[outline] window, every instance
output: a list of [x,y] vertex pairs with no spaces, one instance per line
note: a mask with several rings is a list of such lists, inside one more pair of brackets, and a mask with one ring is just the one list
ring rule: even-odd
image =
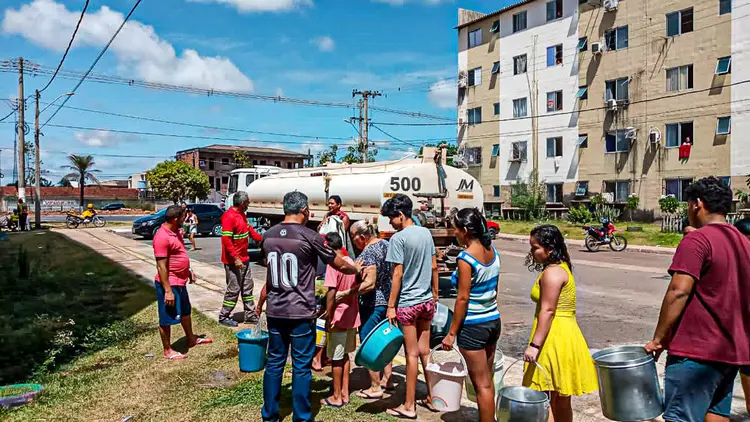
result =
[[209,170],[214,170],[215,166],[215,163],[213,159],[209,159],[208,162],[208,166]]
[[222,166],[229,166],[229,158],[227,157],[223,158],[222,157],[222,161],[221,159]]
[[587,51],[588,47],[588,42],[587,37],[580,37],[577,46],[579,52],[583,52]]
[[670,13],[666,15],[667,25],[667,37],[679,35],[693,31],[693,8],[689,8],[681,11]]
[[281,167],[281,162],[279,161],[274,161],[274,166],[277,167]]
[[527,141],[520,141],[518,142],[512,142],[511,161],[523,162],[527,160]]
[[693,180],[692,178],[686,178],[682,179],[665,179],[665,195],[674,195],[678,201],[682,202],[686,202],[687,198],[685,191],[690,184],[692,184]]
[[607,153],[612,153],[629,152],[629,141],[626,137],[627,130],[619,130],[615,132],[609,132],[606,134],[605,151]]
[[265,160],[261,160],[260,163],[260,165],[267,165],[267,161]]
[[606,47],[607,51],[614,51],[624,49],[628,47],[628,26],[623,26],[617,28],[605,31],[604,35]]
[[513,15],[513,33],[514,33],[527,29],[527,14],[526,10],[521,12]]
[[666,72],[667,92],[675,92],[693,88],[693,64],[667,69]]
[[575,196],[582,197],[587,195],[588,193],[589,182],[585,181],[579,181],[581,182],[577,182]]
[[500,69],[500,62],[498,61],[496,62],[494,62],[493,65],[491,72],[493,74],[495,74],[499,73]]
[[527,72],[527,54],[522,54],[524,55],[520,55],[513,58],[514,66],[514,75],[517,75],[522,74]]
[[481,107],[477,107],[468,110],[468,124],[471,125],[480,124],[482,120],[481,115]]
[[723,182],[729,187],[731,188],[731,177],[727,176],[725,177],[718,177],[719,180]]
[[681,122],[683,123],[666,124],[666,148],[674,147],[678,147],[685,142],[692,141],[693,135],[693,122]]
[[470,31],[468,35],[468,48],[472,48],[481,44],[482,42],[482,33],[481,29],[477,29],[477,30]]
[[552,138],[547,138],[547,157],[550,158],[559,157],[563,156],[563,137],[554,137]]
[[222,186],[224,185],[228,185],[229,179],[228,177],[221,177],[221,180]]
[[299,162],[295,162],[294,165],[294,169],[296,169],[300,168],[300,164]]
[[233,174],[235,175],[231,175],[229,184],[228,191],[229,194],[237,192],[238,188],[239,180],[239,175],[237,174]]
[[471,86],[481,85],[482,79],[482,71],[481,67],[480,67],[469,70],[468,75],[468,85]]
[[206,163],[205,160],[200,160],[199,163],[199,167],[200,169],[204,169],[206,167]]
[[468,165],[481,165],[481,147],[472,147],[466,149],[466,159]]
[[496,197],[500,197],[500,186],[498,185],[493,185],[493,196]]
[[490,30],[491,33],[498,33],[500,29],[500,22],[499,20],[495,20],[492,25],[492,26]]
[[629,98],[629,78],[620,78],[615,80],[606,81],[605,86],[605,100],[615,99],[619,101],[628,100]]
[[527,117],[527,98],[513,99],[513,118]]
[[257,166],[258,164],[258,160],[253,160],[252,162],[253,166]]
[[292,169],[292,164],[291,162],[287,162],[287,169]]
[[716,135],[728,135],[731,131],[731,117],[727,116],[728,117],[718,117],[717,122]]
[[630,194],[630,181],[613,181],[609,182],[605,182],[604,192],[611,195],[615,203],[619,203],[626,202]]
[[255,177],[253,174],[249,174],[247,175],[246,176],[245,185],[248,186],[254,181]]
[[563,64],[563,55],[562,44],[553,46],[547,48],[547,66],[550,67]]
[[209,184],[212,188],[215,185],[214,178],[213,176],[210,176],[208,177],[209,181]]
[[562,91],[551,92],[547,93],[547,112],[553,112],[562,110],[563,104]]
[[732,4],[731,0],[719,0],[719,15],[723,15],[726,14],[731,13],[732,5]]
[[588,135],[586,134],[579,134],[579,137],[577,143],[580,149],[581,148],[587,148],[588,146]]
[[563,184],[559,183],[555,184],[547,184],[547,203],[562,203],[563,193]]
[[588,87],[586,86],[580,86],[578,91],[577,92],[576,96],[581,100],[587,100],[588,98]]
[[216,191],[220,191],[221,189],[221,179],[220,177],[216,177],[215,180],[215,189]]
[[498,103],[494,103],[493,106],[494,115],[499,115],[500,113],[500,104]]
[[731,56],[729,57],[725,57],[718,59],[716,67],[715,74],[720,75],[726,74],[730,73],[731,69]]
[[547,22],[563,17],[563,0],[552,0],[547,2],[546,6],[547,14]]
[[499,156],[499,144],[493,144],[492,152],[492,156],[495,157]]

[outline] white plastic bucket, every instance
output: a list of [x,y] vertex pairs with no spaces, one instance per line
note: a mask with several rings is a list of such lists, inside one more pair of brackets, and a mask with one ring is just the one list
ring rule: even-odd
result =
[[326,320],[321,318],[322,319],[317,319],[316,324],[316,347],[325,347],[327,342],[326,324]]
[[[495,390],[495,403],[499,396],[499,392],[504,385],[502,375],[504,368],[504,364],[505,362],[503,353],[498,349],[495,356],[494,367],[492,374],[492,378]],[[465,384],[467,399],[475,403],[477,402],[476,392],[468,374],[465,378]]]
[[464,379],[467,375],[467,365],[463,357],[455,347],[453,350],[460,358],[460,362],[451,362],[437,363],[433,361],[433,353],[443,346],[439,345],[431,351],[426,370],[430,373],[430,384],[432,395],[432,405],[436,410],[444,412],[452,412],[460,409],[463,392]]

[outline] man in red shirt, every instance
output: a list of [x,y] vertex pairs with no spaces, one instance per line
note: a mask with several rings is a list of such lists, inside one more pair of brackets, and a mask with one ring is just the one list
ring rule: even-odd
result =
[[733,386],[739,367],[750,365],[750,241],[725,220],[732,203],[732,191],[725,183],[714,177],[702,179],[688,187],[685,192],[688,202],[687,211],[691,226],[697,229],[685,235],[678,248],[669,271],[672,279],[662,304],[659,320],[653,339],[646,346],[647,352],[654,353],[656,360],[664,349],[669,351],[665,376],[665,407],[664,420],[670,422],[727,421],[731,411]]
[[254,284],[249,269],[248,245],[250,236],[255,242],[260,242],[263,238],[248,224],[246,213],[249,203],[247,192],[239,191],[233,195],[233,206],[223,214],[221,219],[222,231],[221,243],[222,247],[222,261],[224,265],[227,285],[222,308],[219,314],[219,324],[231,327],[237,327],[238,323],[231,318],[231,314],[237,303],[238,296],[240,295],[244,306],[245,318],[245,323],[257,324],[258,319],[255,313],[255,307],[253,293]]

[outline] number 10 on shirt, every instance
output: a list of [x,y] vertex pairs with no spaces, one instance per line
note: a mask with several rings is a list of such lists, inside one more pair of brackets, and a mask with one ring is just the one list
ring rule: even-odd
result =
[[272,286],[275,288],[279,288],[281,283],[284,287],[292,288],[296,287],[298,283],[298,261],[296,255],[292,253],[283,253],[279,263],[279,256],[277,252],[269,252],[267,256],[268,265],[271,271],[271,276]]

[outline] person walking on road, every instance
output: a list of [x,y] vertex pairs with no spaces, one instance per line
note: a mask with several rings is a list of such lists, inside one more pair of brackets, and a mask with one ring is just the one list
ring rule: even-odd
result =
[[[413,205],[411,199],[403,194],[397,194],[384,203],[381,209],[381,214],[389,219],[391,226],[398,231],[390,239],[386,261],[393,265],[392,278],[392,286],[386,316],[391,323],[399,321],[404,337],[404,346],[406,354],[406,393],[403,405],[385,411],[391,416],[398,418],[416,419],[416,404],[435,412],[432,402],[432,394],[429,379],[430,375],[426,370],[430,352],[430,325],[435,313],[438,296],[438,275],[434,244],[432,235],[428,229],[414,225],[412,218]],[[416,388],[418,380],[418,366],[421,361],[427,387],[427,398],[416,402]]]
[[191,245],[191,250],[194,251],[198,250],[195,239],[197,233],[198,225],[199,221],[197,216],[191,209],[186,209],[186,217],[185,221],[186,229],[186,233],[188,234]]
[[531,249],[526,261],[529,270],[541,272],[531,291],[531,298],[536,304],[535,314],[530,341],[524,355],[525,363],[523,385],[539,391],[549,392],[550,400],[550,420],[557,422],[573,422],[571,396],[579,396],[592,393],[598,390],[597,373],[586,341],[576,320],[577,299],[575,278],[572,273],[573,266],[563,236],[557,227],[550,225],[541,225],[532,230],[530,236]]
[[750,269],[750,241],[735,227],[727,223],[726,216],[732,205],[732,191],[725,183],[713,176],[696,181],[685,190],[690,225],[697,229],[685,236],[678,247],[669,270],[672,278],[662,303],[659,319],[653,338],[644,348],[658,359],[664,350],[668,350],[664,384],[665,404],[664,420],[668,422],[728,421],[731,411],[733,384],[740,367],[750,365]]
[[231,314],[237,304],[238,296],[242,300],[244,308],[244,322],[257,325],[258,320],[255,311],[253,292],[254,286],[253,280],[249,270],[249,257],[248,250],[250,237],[258,243],[263,239],[247,222],[246,212],[250,202],[247,193],[239,190],[233,197],[233,206],[221,216],[222,235],[221,239],[222,253],[222,262],[224,266],[227,285],[222,308],[219,314],[219,324],[231,327],[237,327],[238,323],[231,318]]
[[492,237],[488,232],[485,218],[477,208],[467,208],[458,212],[454,218],[455,235],[460,245],[466,248],[457,256],[458,266],[452,277],[452,284],[457,290],[453,320],[448,335],[442,340],[443,350],[452,350],[456,339],[461,355],[466,359],[470,378],[477,394],[480,422],[494,422],[496,413],[494,384],[492,378],[496,347],[501,331],[501,321],[497,301],[497,290],[500,273],[501,261],[499,254],[492,245]]
[[19,218],[19,224],[18,224],[20,231],[27,231],[28,229],[27,225],[28,215],[28,210],[26,205],[23,200],[24,199],[19,198],[18,201],[17,210]]
[[191,315],[191,305],[186,284],[196,280],[190,268],[190,260],[184,245],[184,240],[179,231],[184,221],[184,214],[181,208],[175,204],[167,208],[165,215],[166,221],[156,233],[153,239],[153,246],[157,267],[157,274],[154,282],[157,298],[160,337],[162,341],[164,357],[169,360],[180,360],[188,356],[172,349],[171,340],[171,326],[181,324],[187,338],[187,347],[211,343],[213,339],[198,337],[193,333]]
[[279,405],[286,362],[291,346],[293,420],[301,422],[313,421],[311,405],[312,361],[315,348],[315,328],[316,307],[315,289],[316,267],[319,258],[335,269],[345,274],[356,274],[360,272],[360,265],[347,262],[342,255],[325,246],[323,238],[316,232],[306,227],[310,214],[307,196],[295,190],[286,194],[283,199],[285,220],[264,233],[262,247],[267,263],[266,304],[269,338],[266,367],[263,380],[263,396],[262,419],[267,422],[280,420]]

